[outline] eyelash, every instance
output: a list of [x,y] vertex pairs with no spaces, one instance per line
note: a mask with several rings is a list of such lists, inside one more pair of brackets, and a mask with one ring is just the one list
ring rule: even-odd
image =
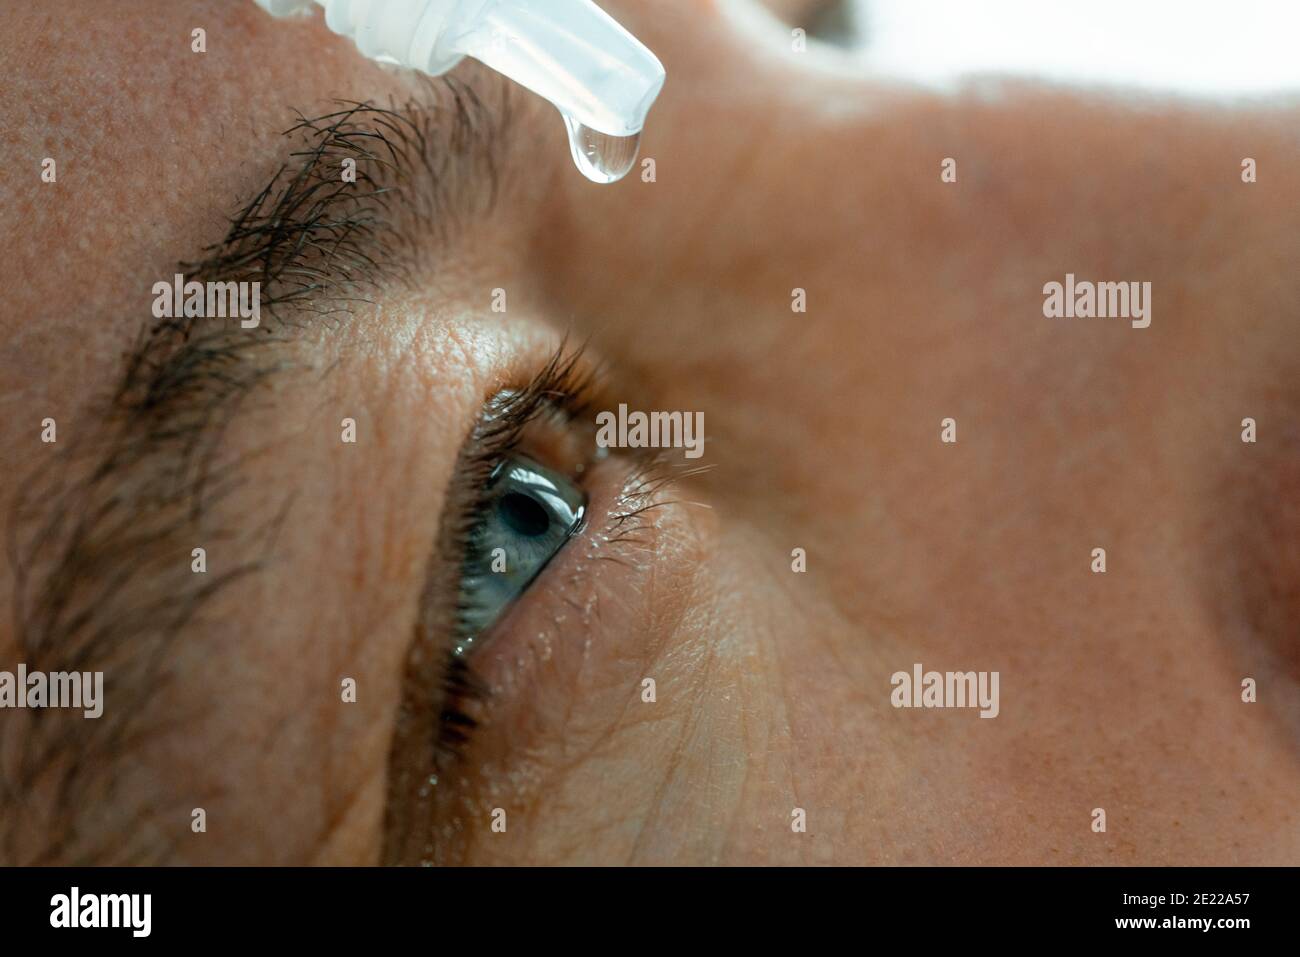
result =
[[[522,390],[503,391],[491,399],[463,448],[448,502],[449,527],[444,532],[441,557],[459,570],[454,578],[458,593],[467,560],[472,533],[490,508],[489,480],[496,466],[520,447],[526,427],[546,415],[552,416],[566,427],[585,412],[594,389],[595,374],[581,371],[582,349],[569,350],[564,344]],[[464,656],[453,654],[452,647],[469,636],[464,605],[454,608],[443,656],[441,684],[444,697],[435,735],[435,767],[460,756],[478,722],[466,712],[467,703],[486,699],[488,691]]]
[[[499,463],[518,450],[529,425],[548,415],[565,430],[590,415],[601,377],[598,371],[582,364],[582,349],[569,349],[563,344],[523,390],[501,392],[490,401],[463,448],[446,510],[449,520],[441,542],[442,559],[458,569],[453,584],[457,590],[467,561],[471,535],[491,504],[488,480]],[[463,607],[459,605],[454,610],[442,655],[441,687],[443,696],[434,742],[435,769],[461,757],[478,722],[466,711],[469,704],[486,700],[489,691],[466,658],[451,651],[467,634]],[[636,532],[645,526],[647,512],[670,503],[660,495],[674,481],[704,470],[690,467],[684,472],[661,451],[629,450],[634,453],[634,467],[623,484],[619,507],[612,510],[603,531],[613,548],[598,559],[627,564],[614,550],[645,545]],[[588,531],[586,517],[573,537]]]

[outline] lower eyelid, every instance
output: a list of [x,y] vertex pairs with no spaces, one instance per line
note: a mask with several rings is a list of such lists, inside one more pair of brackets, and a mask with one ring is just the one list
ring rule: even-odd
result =
[[[641,684],[690,603],[705,537],[699,515],[655,472],[646,476],[628,456],[612,455],[591,467],[583,478],[589,497],[585,524],[493,628],[493,637],[470,663],[488,696],[469,704],[478,726],[440,799],[439,819],[469,814],[478,793],[501,787],[504,778],[516,792],[520,781],[535,781],[550,755],[571,754],[598,740],[640,694]],[[653,489],[647,498],[636,490]]]
[[[500,632],[474,667],[496,697],[505,698],[559,677],[549,665],[564,658],[573,646],[596,640],[619,625],[611,616],[616,610],[631,611],[650,586],[647,577],[653,570],[665,530],[666,509],[681,508],[663,495],[656,506],[631,517],[625,514],[651,502],[635,501],[633,488],[641,481],[634,461],[614,455],[595,464],[583,478],[590,497],[582,526],[496,626]],[[637,622],[623,622],[622,634]]]

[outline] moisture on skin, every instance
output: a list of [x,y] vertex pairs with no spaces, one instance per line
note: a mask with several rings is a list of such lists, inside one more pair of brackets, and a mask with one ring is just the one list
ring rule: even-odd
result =
[[[457,455],[487,397],[534,374],[567,336],[607,370],[615,406],[700,412],[710,428],[701,464],[648,519],[640,552],[610,552],[612,535],[575,538],[500,622],[504,629],[476,667],[494,692],[460,772],[439,779],[437,860],[448,863],[1291,864],[1300,861],[1297,660],[1300,589],[1295,235],[1300,234],[1295,106],[1223,108],[1007,83],[998,95],[930,95],[812,66],[735,29],[720,4],[608,0],[608,10],[657,53],[670,75],[640,144],[656,175],[598,187],[577,174],[553,108],[519,96],[497,152],[493,211],[412,234],[422,266],[333,322],[309,325],[276,347],[288,367],[229,418],[216,461],[239,466],[240,483],[174,545],[181,570],[204,544],[211,575],[260,554],[269,561],[221,590],[165,647],[166,679],[132,700],[116,699],[113,670],[146,660],[138,649],[109,654],[102,723],[128,708],[151,733],[81,760],[102,763],[113,790],[78,795],[73,824],[97,840],[52,852],[48,841],[67,830],[44,790],[22,795],[22,858],[122,860],[129,852],[192,863],[378,863],[383,853],[394,739],[420,594]],[[6,302],[0,313],[0,500],[11,501],[35,465],[102,427],[96,412],[150,315],[151,287],[227,233],[229,216],[286,161],[284,129],[352,100],[405,101],[424,87],[365,60],[314,20],[277,25],[250,1],[86,2],[15,7],[0,38],[0,151]],[[1153,324],[1044,319],[1042,285],[1065,275],[1152,283]],[[891,707],[891,674],[925,669],[1000,673],[1000,712]],[[589,476],[589,517],[608,514],[624,491],[616,453]],[[8,614],[0,618],[0,659],[26,658]],[[494,104],[499,87],[468,65],[454,76]],[[0,608],[14,608],[16,569],[0,557]],[[190,811],[201,805],[225,837],[190,833]],[[5,761],[21,719],[0,712]],[[59,422],[54,448],[38,441],[43,418]],[[1244,416],[1260,423],[1255,445],[1238,439]],[[149,588],[109,596],[149,608]],[[44,156],[58,160],[57,183],[40,182]],[[1258,183],[1239,180],[1244,156],[1257,160]],[[356,420],[357,443],[339,442],[342,418]],[[207,29],[207,53],[190,51],[194,26]],[[1096,546],[1107,548],[1106,574],[1088,568]],[[489,830],[496,807],[508,809],[507,833]],[[1258,681],[1257,703],[1239,698],[1245,676]],[[957,159],[957,182],[939,179],[944,157]],[[957,443],[940,442],[943,419],[957,422]],[[1106,835],[1089,827],[1096,807],[1108,812]],[[340,701],[341,679],[355,680],[356,702]],[[807,833],[790,831],[794,808],[806,811]]]

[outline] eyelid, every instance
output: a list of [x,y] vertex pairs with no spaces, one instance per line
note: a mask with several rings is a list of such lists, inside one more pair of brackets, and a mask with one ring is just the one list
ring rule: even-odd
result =
[[[661,450],[635,449],[610,453],[596,449],[595,411],[612,404],[590,361],[562,345],[530,382],[507,381],[485,399],[483,413],[464,442],[444,506],[438,545],[431,559],[390,756],[384,859],[390,863],[449,862],[465,851],[470,840],[462,808],[486,787],[477,777],[498,766],[493,756],[531,761],[535,748],[564,747],[566,715],[621,692],[623,670],[648,667],[689,609],[710,527],[665,493],[670,484],[708,469]],[[567,466],[556,471],[580,477],[588,498],[582,529],[550,561],[537,580],[493,625],[494,638],[471,663],[450,653],[459,577],[456,542],[468,533],[474,516],[471,506],[506,452],[514,447],[548,464],[557,459]],[[592,681],[586,665],[619,670],[614,680]],[[623,711],[612,701],[595,709],[614,716]],[[484,716],[491,719],[468,740],[467,735]]]
[[464,659],[453,654],[453,641],[458,632],[460,556],[477,519],[481,493],[504,456],[519,445],[527,426],[543,416],[578,421],[594,374],[582,361],[581,352],[562,345],[521,388],[512,383],[486,398],[481,413],[461,447],[445,499],[437,539],[431,548],[403,681],[403,691],[389,756],[389,778],[383,859],[390,863],[408,863],[425,857],[432,773],[454,760],[474,722],[457,704],[486,698],[487,689]]
[[535,587],[513,604],[494,627],[498,634],[473,664],[481,686],[492,689],[490,703],[476,697],[466,704],[467,713],[484,720],[458,758],[439,773],[439,784],[425,795],[438,835],[421,858],[437,865],[466,863],[488,808],[507,802],[514,807],[535,807],[565,772],[610,739],[646,674],[669,680],[662,667],[667,646],[692,608],[707,564],[703,551],[713,541],[709,523],[696,519],[710,513],[689,509],[665,491],[674,480],[699,468],[652,456],[613,454],[595,463],[586,481],[589,500],[587,528],[554,558]]
[[[479,652],[490,637],[491,626],[509,605],[526,591],[580,527],[586,507],[586,494],[576,482],[563,479],[559,473],[512,449],[505,452],[508,457],[498,464],[475,506],[476,517],[473,530],[461,545],[460,561],[462,572],[459,591],[460,612],[452,647],[453,654],[464,657]],[[523,543],[508,556],[505,568],[494,567],[494,533],[501,533],[500,509],[513,496],[539,501],[546,524],[537,540]]]

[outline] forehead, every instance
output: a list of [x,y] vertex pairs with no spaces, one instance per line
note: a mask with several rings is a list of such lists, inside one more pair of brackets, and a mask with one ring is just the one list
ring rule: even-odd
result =
[[[6,290],[7,307],[0,311],[0,368],[13,386],[46,415],[67,420],[76,414],[91,386],[105,386],[124,350],[150,315],[149,288],[222,235],[239,194],[274,171],[283,147],[279,133],[295,121],[290,106],[309,112],[329,107],[320,92],[358,89],[409,96],[398,78],[380,73],[313,19],[280,27],[251,3],[146,2],[127,0],[116,4],[77,3],[75,16],[55,15],[40,5],[9,12],[0,50],[7,72],[0,113],[6,119],[0,159],[13,174],[0,179],[0,200],[18,227],[0,232],[0,255],[23,280]],[[194,52],[193,31],[203,29],[206,52]]]

